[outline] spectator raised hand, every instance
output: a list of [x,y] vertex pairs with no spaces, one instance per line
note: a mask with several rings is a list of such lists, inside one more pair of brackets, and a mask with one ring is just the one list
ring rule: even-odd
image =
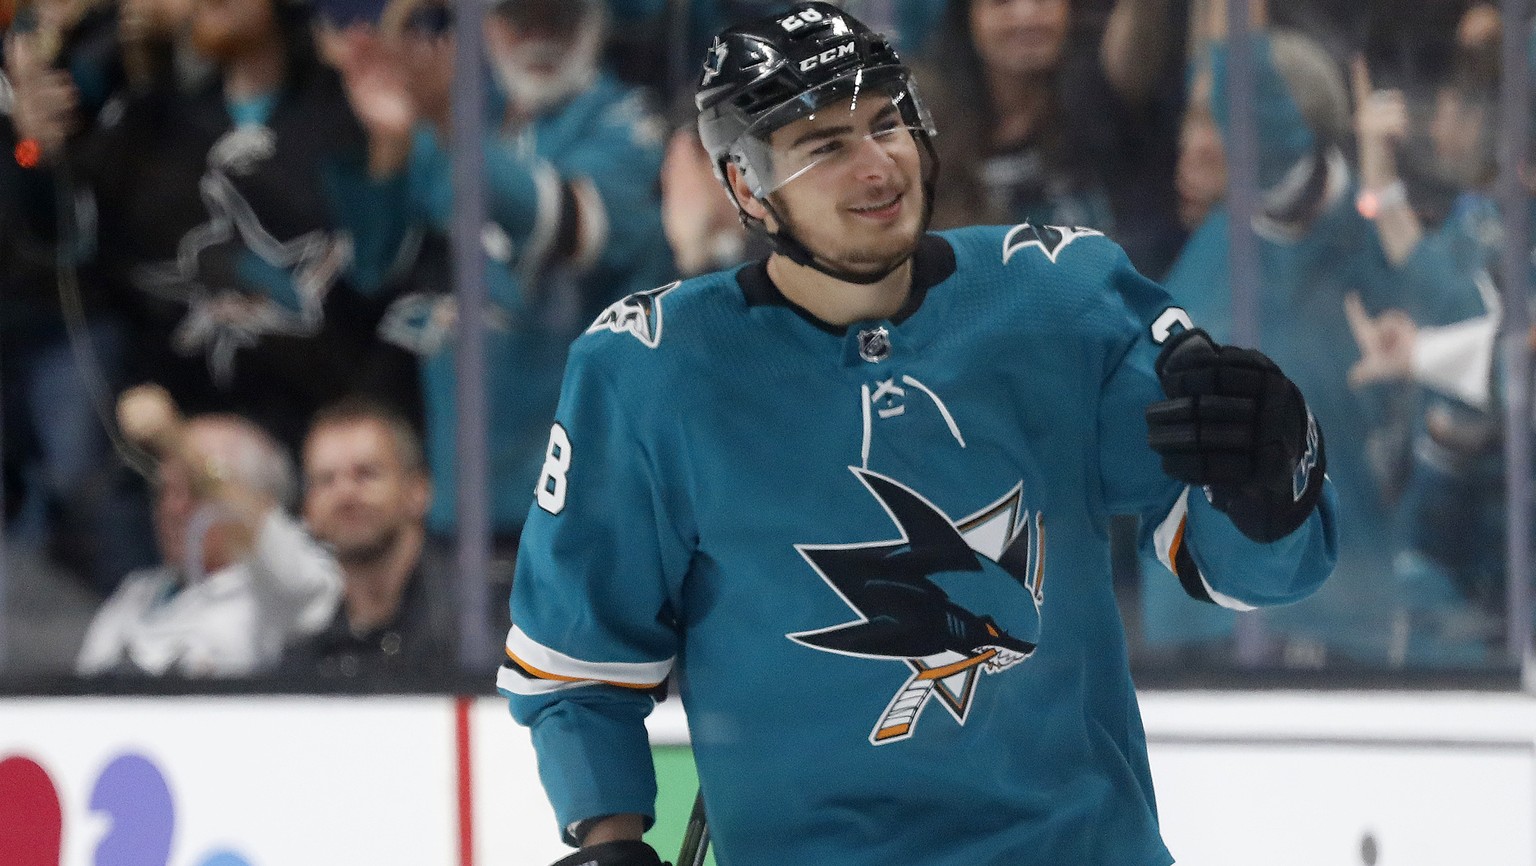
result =
[[6,48],[6,72],[14,91],[12,118],[18,140],[35,142],[39,161],[51,163],[60,153],[67,138],[78,126],[76,111],[79,101],[79,95],[68,72],[50,67],[43,55],[41,39],[37,34],[14,34],[9,38]]
[[343,31],[331,31],[324,36],[323,49],[328,59],[336,65],[354,113],[368,135],[369,171],[375,178],[393,175],[403,167],[410,151],[410,133],[419,116],[402,64],[400,49],[383,39],[376,31],[364,25],[354,25]]
[[1374,318],[1367,312],[1358,294],[1349,294],[1344,301],[1344,311],[1361,356],[1348,373],[1349,384],[1356,388],[1380,382],[1406,380],[1412,377],[1412,352],[1417,333],[1417,324],[1404,311],[1394,309],[1387,310]]

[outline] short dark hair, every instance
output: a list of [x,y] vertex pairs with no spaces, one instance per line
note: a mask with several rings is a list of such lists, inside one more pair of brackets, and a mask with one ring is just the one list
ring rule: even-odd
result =
[[359,395],[349,395],[322,407],[312,417],[305,438],[306,446],[317,431],[324,427],[366,421],[376,422],[386,428],[392,438],[397,458],[406,472],[423,474],[426,470],[421,438],[413,425],[399,409],[374,397]]

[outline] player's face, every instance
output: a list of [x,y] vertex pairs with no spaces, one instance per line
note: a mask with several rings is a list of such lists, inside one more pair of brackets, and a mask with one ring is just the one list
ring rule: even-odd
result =
[[1210,110],[1211,77],[1208,71],[1197,78],[1182,124],[1176,176],[1180,222],[1190,230],[1202,223],[1213,207],[1224,197],[1227,180],[1227,167],[1224,148],[1219,129]]
[[972,41],[984,65],[991,71],[1014,75],[1034,75],[1052,71],[1060,63],[1069,26],[1069,0],[974,0],[970,9],[969,22]]
[[788,181],[768,197],[789,231],[822,260],[854,273],[880,273],[911,254],[923,227],[924,199],[920,145],[890,97],[883,96],[839,103],[773,131],[774,176]]
[[421,522],[427,502],[427,482],[420,472],[411,472],[402,461],[388,426],[373,419],[328,423],[313,431],[305,444],[304,459],[305,490],[304,511],[306,522],[316,538],[332,545],[340,561],[369,561],[388,552],[404,530]]

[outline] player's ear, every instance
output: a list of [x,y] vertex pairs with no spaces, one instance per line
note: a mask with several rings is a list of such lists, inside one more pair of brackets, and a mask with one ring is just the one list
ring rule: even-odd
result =
[[727,161],[725,168],[727,180],[730,186],[731,193],[742,209],[749,216],[760,221],[766,221],[769,217],[767,210],[759,200],[754,197],[742,171],[739,166],[732,162]]

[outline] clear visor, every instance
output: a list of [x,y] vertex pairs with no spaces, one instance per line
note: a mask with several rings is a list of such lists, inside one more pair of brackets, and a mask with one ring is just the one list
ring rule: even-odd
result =
[[755,197],[763,198],[798,180],[829,175],[852,161],[882,154],[891,158],[917,150],[919,134],[934,135],[933,125],[904,69],[897,67],[862,69],[809,90],[760,117],[736,142],[731,152]]

